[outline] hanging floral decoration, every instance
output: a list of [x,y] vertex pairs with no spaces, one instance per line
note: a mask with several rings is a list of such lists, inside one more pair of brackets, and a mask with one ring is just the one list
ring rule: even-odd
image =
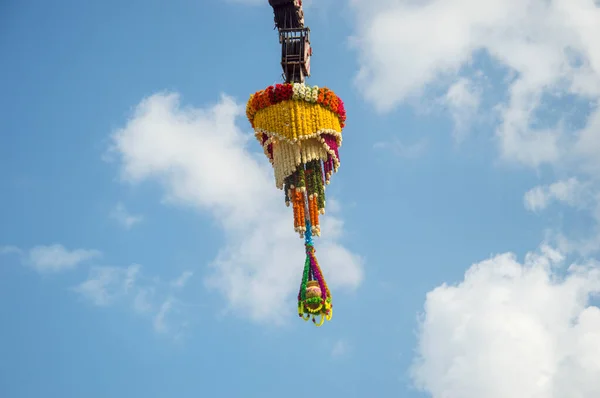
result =
[[[294,230],[305,239],[306,258],[302,281],[298,297],[299,316],[306,320],[311,318],[317,326],[321,326],[325,320],[330,320],[332,315],[331,295],[316,258],[312,237],[320,235],[319,215],[325,214],[325,185],[329,184],[332,175],[340,166],[339,149],[342,143],[342,130],[345,126],[346,116],[343,101],[331,90],[301,83],[286,83],[268,87],[251,95],[247,103],[246,114],[265,153],[273,167],[276,187],[284,191],[286,206],[292,205],[294,217]],[[317,315],[321,315],[320,321],[315,320]]]

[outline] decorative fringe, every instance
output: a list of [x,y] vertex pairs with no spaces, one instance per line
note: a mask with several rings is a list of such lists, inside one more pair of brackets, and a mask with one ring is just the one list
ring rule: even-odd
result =
[[285,202],[287,207],[291,203],[293,208],[294,218],[294,230],[299,233],[300,237],[303,237],[306,230],[305,220],[309,220],[311,224],[311,231],[314,236],[320,236],[321,232],[320,228],[319,215],[325,214],[325,191],[322,168],[320,160],[313,160],[306,164],[302,164],[298,166],[295,172],[285,179],[284,188]]

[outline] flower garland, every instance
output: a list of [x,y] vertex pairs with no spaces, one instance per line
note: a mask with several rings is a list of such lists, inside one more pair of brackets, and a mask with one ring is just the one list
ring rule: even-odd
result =
[[325,87],[321,88],[317,86],[309,86],[303,83],[284,83],[268,87],[251,95],[246,108],[246,113],[250,122],[254,128],[253,120],[257,112],[263,109],[281,102],[292,100],[318,104],[330,110],[336,114],[339,120],[342,129],[345,126],[346,114],[343,101],[332,91]]

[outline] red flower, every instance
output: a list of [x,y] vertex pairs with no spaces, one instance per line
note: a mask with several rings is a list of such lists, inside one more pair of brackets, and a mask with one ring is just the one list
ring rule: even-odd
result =
[[252,107],[255,109],[253,110],[258,110],[261,108],[260,104],[261,105],[260,93],[257,93],[253,96],[252,101]]
[[268,88],[267,86],[266,92],[268,100],[269,101],[267,106],[271,104],[276,104],[274,87],[270,85]]
[[282,98],[282,100],[290,100],[293,94],[293,87],[291,84],[287,84],[287,83],[283,85]]
[[344,114],[345,116],[345,110],[343,100],[342,102],[341,98],[338,98],[339,101],[338,106],[338,110],[337,110],[340,115]]
[[283,84],[276,84],[274,90],[274,102],[277,103],[283,100],[283,94],[284,88]]
[[262,133],[260,137],[261,144],[264,145],[265,142],[268,138],[267,134]]

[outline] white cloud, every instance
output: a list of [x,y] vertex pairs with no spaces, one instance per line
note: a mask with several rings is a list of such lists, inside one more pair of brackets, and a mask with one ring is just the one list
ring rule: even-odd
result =
[[134,297],[133,302],[133,307],[136,313],[147,313],[151,312],[153,308],[151,300],[154,295],[156,290],[155,286],[148,286],[144,287],[140,287]]
[[600,396],[600,309],[590,304],[590,298],[600,293],[600,270],[597,263],[570,266],[563,278],[557,270],[564,256],[548,247],[543,247],[539,253],[527,255],[524,264],[518,263],[514,255],[506,253],[474,265],[466,273],[463,281],[455,286],[442,285],[428,293],[419,336],[418,353],[412,373],[415,383],[434,398],[504,398],[508,397],[539,398],[569,397],[592,398]]
[[122,226],[127,229],[129,229],[135,225],[143,221],[143,217],[140,215],[135,215],[128,212],[123,203],[118,203],[112,211],[111,210],[110,216],[115,220]]
[[443,100],[449,109],[451,113],[454,123],[454,136],[456,141],[459,142],[463,140],[468,132],[478,109],[480,102],[480,96],[479,89],[475,86],[473,82],[465,78],[460,78],[449,87]]
[[541,186],[536,186],[525,193],[524,198],[524,204],[526,208],[531,211],[539,211],[545,209],[553,198],[551,193],[547,187]]
[[[180,330],[186,323],[187,314],[181,314],[177,304],[182,304],[169,291],[171,287],[183,288],[187,279],[191,276],[191,272],[185,272],[169,285],[162,284],[159,278],[155,278],[144,280],[141,276],[141,265],[133,264],[127,267],[97,266],[90,267],[87,279],[70,289],[96,306],[106,307],[121,303],[129,303],[136,314],[151,316],[155,332],[164,333],[175,331],[176,337],[180,337]],[[0,246],[0,254],[19,254],[22,263],[35,268],[40,272],[56,272],[74,268],[80,263],[99,256],[100,252],[96,250],[75,249],[70,251],[58,244],[46,246],[36,246],[29,250],[25,251],[15,246]],[[166,318],[167,312],[179,312],[181,315],[167,322]],[[161,296],[168,295],[168,299],[157,306],[156,302]],[[163,304],[168,301],[168,308]]]
[[[226,297],[230,307],[256,320],[278,320],[295,307],[293,302],[305,257],[303,243],[293,231],[291,210],[285,207],[282,193],[275,188],[272,170],[250,132],[244,133],[236,124],[236,119],[243,114],[243,107],[227,96],[223,96],[218,103],[204,109],[180,107],[178,94],[157,94],[143,100],[126,126],[114,133],[112,153],[121,161],[121,176],[125,182],[136,183],[151,180],[161,181],[167,202],[211,212],[225,231],[227,241],[212,264],[214,272],[207,280],[208,286],[218,289]],[[333,288],[340,287],[354,288],[361,282],[363,274],[361,259],[338,243],[343,231],[343,222],[330,211],[323,219],[323,238],[317,241],[318,255],[326,277]]]
[[538,211],[543,210],[554,200],[573,206],[582,205],[589,201],[589,186],[580,182],[577,178],[573,177],[566,180],[561,180],[549,185],[536,186],[525,193],[524,198],[525,207],[529,210],[534,211]]
[[32,248],[25,252],[17,247],[8,247],[6,253],[13,253],[22,254],[21,259],[22,263],[33,268],[42,273],[54,273],[74,269],[80,264],[93,258],[100,256],[101,252],[97,250],[80,249],[70,250],[66,249],[63,245],[56,244],[50,245],[40,245]]
[[118,299],[129,293],[135,285],[136,279],[141,267],[140,265],[134,264],[126,268],[112,267],[92,267],[87,280],[72,289],[96,305],[101,306],[106,306],[112,304]]
[[[452,86],[463,77],[469,78],[481,72],[474,60],[484,53],[509,71],[507,101],[497,102],[482,111],[499,113],[501,123],[495,131],[502,159],[536,167],[545,163],[574,162],[593,172],[600,171],[600,112],[596,103],[600,98],[600,47],[596,44],[600,33],[600,6],[592,0],[533,0],[529,1],[509,0],[441,0],[421,1],[399,0],[349,0],[356,15],[356,31],[353,40],[359,52],[360,69],[356,81],[364,96],[382,111],[389,110],[406,100],[423,95],[431,88]],[[564,115],[549,107],[547,98],[569,100],[565,95],[573,95],[583,101],[591,101],[592,113],[585,128],[574,134],[564,122]],[[549,111],[559,120],[555,123],[536,126],[540,109]],[[474,102],[470,100],[463,104],[464,109],[472,108]]]
[[180,276],[171,282],[172,287],[181,288],[185,286],[194,273],[191,271],[184,271]]
[[100,266],[92,267],[86,280],[71,289],[90,303],[100,307],[106,307],[125,304],[130,305],[135,313],[150,319],[155,332],[180,337],[181,330],[187,323],[187,319],[190,315],[183,311],[184,304],[176,297],[166,284],[162,283],[159,278],[144,278],[142,274],[142,267],[138,264],[133,264],[127,267]]
[[154,330],[160,333],[164,333],[168,331],[168,328],[165,319],[168,313],[172,308],[173,302],[171,298],[168,298],[162,303],[158,312],[155,316],[153,320],[153,324]]
[[576,209],[589,216],[592,226],[580,225],[583,223],[577,223],[580,228],[586,231],[585,233],[576,233],[569,236],[560,230],[548,230],[547,239],[552,240],[564,253],[578,253],[586,257],[600,251],[600,187],[597,182],[590,180],[582,181],[577,178],[573,177],[565,180],[560,180],[551,184],[536,186],[524,194],[524,202],[526,209],[536,212],[544,211],[553,201]]

